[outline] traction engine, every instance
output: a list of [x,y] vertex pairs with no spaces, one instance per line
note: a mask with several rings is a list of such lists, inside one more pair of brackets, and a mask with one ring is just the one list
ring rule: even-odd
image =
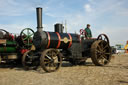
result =
[[20,34],[20,35],[17,36],[16,34],[13,34],[6,31],[7,30],[0,29],[0,63],[6,62],[15,61],[18,63],[21,63],[22,56],[25,52],[29,50],[32,44],[32,41],[34,32],[33,30],[29,28],[26,28],[22,30]]
[[87,39],[82,39],[81,40],[80,35],[73,33],[63,33],[63,25],[61,24],[56,24],[55,27],[55,31],[53,32],[43,31],[42,28],[42,8],[37,8],[37,30],[34,34],[33,39],[33,46],[36,48],[33,50],[27,51],[23,56],[22,62],[25,69],[36,69],[39,65],[47,72],[52,72],[58,70],[62,63],[62,61],[67,61],[74,65],[83,64],[86,60],[87,58],[91,58],[93,63],[98,66],[102,66],[106,65],[110,62],[111,54],[111,50],[108,37],[104,34],[100,34],[97,38]]

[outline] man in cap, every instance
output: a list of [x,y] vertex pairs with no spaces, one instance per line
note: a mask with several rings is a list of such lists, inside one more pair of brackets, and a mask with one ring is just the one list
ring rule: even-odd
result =
[[92,32],[91,34],[90,24],[87,24],[87,27],[85,29],[85,35],[86,39],[88,39],[92,38]]

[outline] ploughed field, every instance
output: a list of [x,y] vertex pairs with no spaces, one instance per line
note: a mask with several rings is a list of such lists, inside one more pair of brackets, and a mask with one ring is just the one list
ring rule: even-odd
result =
[[119,54],[117,55],[113,55],[114,57],[113,56],[109,65],[103,67],[95,66],[92,63],[90,59],[87,60],[87,64],[82,66],[73,66],[69,63],[65,62],[64,61],[62,66],[57,72],[47,73],[43,71],[39,68],[37,71],[33,70],[26,71],[20,66],[16,67],[1,65],[0,72],[0,85],[128,85],[128,54]]

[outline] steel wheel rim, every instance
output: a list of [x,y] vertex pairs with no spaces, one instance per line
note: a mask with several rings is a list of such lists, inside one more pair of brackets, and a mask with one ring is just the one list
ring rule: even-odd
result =
[[38,66],[38,64],[35,64],[32,57],[34,54],[30,51],[26,52],[23,56],[22,63],[25,69],[27,70],[31,69],[29,70],[36,69]]
[[99,64],[104,65],[106,65],[108,63],[109,63],[110,58],[109,60],[111,53],[110,52],[110,48],[108,44],[104,41],[100,42],[97,46],[96,51],[97,56],[96,57],[99,63]]
[[41,63],[43,69],[47,72],[53,72],[57,70],[58,70],[59,66],[60,68],[61,62],[61,58],[60,58],[58,53],[54,50],[48,50],[48,51],[41,55],[44,55],[41,57],[43,57],[42,61],[43,60]]

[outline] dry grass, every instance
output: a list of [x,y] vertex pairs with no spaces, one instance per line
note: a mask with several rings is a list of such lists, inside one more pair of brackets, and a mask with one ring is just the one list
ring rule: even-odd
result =
[[122,54],[118,55],[112,55],[114,56],[111,61],[111,62],[108,66],[102,67],[95,66],[91,63],[89,58],[87,65],[83,66],[72,66],[72,65],[68,63],[64,63],[63,66],[64,67],[61,67],[59,71],[51,73],[48,73],[36,71],[30,70],[32,71],[25,71],[21,68],[15,68],[11,69],[7,68],[0,68],[0,85],[128,85],[128,55],[126,54]]

